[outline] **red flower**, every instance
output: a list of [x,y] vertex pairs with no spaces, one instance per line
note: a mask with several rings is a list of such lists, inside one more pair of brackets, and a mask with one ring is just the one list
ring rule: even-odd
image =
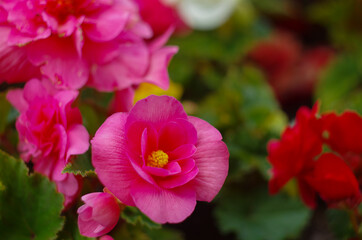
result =
[[307,175],[307,180],[314,189],[324,201],[330,204],[341,201],[347,200],[351,203],[359,203],[361,195],[358,183],[350,167],[346,164],[344,160],[336,155],[331,153],[325,153],[317,160],[313,172],[308,177]]
[[327,65],[333,57],[333,51],[327,47],[317,47],[310,49],[304,51],[302,45],[290,34],[283,32],[277,32],[268,39],[260,42],[252,48],[249,54],[249,58],[264,71],[267,79],[274,91],[276,96],[282,104],[289,104],[293,100],[304,99],[311,96],[312,92],[321,72]]
[[[360,203],[361,199],[358,178],[362,178],[362,167],[361,160],[362,146],[361,142],[362,134],[362,118],[357,114],[348,110],[340,116],[333,113],[322,115],[320,119],[316,117],[317,111],[317,103],[312,110],[303,107],[298,110],[295,125],[286,129],[283,133],[280,140],[273,140],[269,142],[268,147],[269,154],[268,159],[272,166],[272,177],[269,183],[269,190],[271,194],[277,193],[291,178],[295,177],[297,181],[301,197],[306,204],[311,207],[315,207],[317,194],[330,206],[334,206],[341,202],[354,206]],[[327,144],[334,153],[325,153],[321,155],[323,144]]]
[[301,177],[304,173],[313,169],[314,159],[322,150],[322,145],[321,130],[318,129],[319,121],[315,116],[318,110],[318,104],[315,104],[312,110],[304,107],[299,109],[294,126],[286,129],[282,135],[281,140],[271,140],[268,145],[268,150],[269,154],[268,159],[273,167],[271,171],[272,173],[272,177],[269,183],[269,189],[271,194],[277,193],[292,177]]

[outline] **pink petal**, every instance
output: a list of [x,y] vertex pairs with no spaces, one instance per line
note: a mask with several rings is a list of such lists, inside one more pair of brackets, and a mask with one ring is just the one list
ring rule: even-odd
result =
[[182,119],[176,119],[167,123],[161,128],[159,135],[159,148],[166,152],[171,151],[182,145],[187,144],[196,144],[197,140],[197,133],[195,127],[191,123],[186,120]]
[[42,84],[38,79],[33,79],[27,82],[27,83],[24,87],[24,97],[27,102],[31,102],[39,98],[43,98],[48,96],[48,94],[46,90]]
[[130,87],[133,85],[138,83],[136,79],[132,76],[130,74],[128,70],[118,58],[106,64],[100,65],[93,65],[92,72],[92,76],[90,80],[87,84],[92,87],[96,88],[99,91],[112,91],[125,89]]
[[64,106],[68,104],[73,102],[77,97],[79,93],[77,92],[79,91],[63,90],[65,91],[60,91],[55,94],[54,93],[54,98],[58,100],[61,105]]
[[142,178],[149,183],[153,185],[157,185],[157,183],[155,181],[152,177],[152,176],[147,173],[149,172],[144,171],[142,167],[141,166],[137,164],[137,162],[133,160],[136,157],[129,155],[128,156],[128,157],[130,160],[132,166],[137,174]]
[[196,163],[194,159],[193,158],[189,158],[187,159],[183,159],[178,161],[178,162],[181,167],[183,173],[187,173],[191,171],[195,167]]
[[94,220],[100,223],[104,226],[108,226],[115,222],[119,222],[118,221],[120,210],[119,206],[116,200],[111,194],[107,193],[101,193],[101,195],[99,195],[94,203],[93,208],[93,214],[92,216]]
[[117,37],[121,32],[124,28],[129,18],[129,13],[125,11],[121,7],[114,6],[104,11],[97,11],[93,14],[87,16],[82,27],[87,37],[92,40],[98,42],[102,42],[109,41]]
[[174,98],[169,96],[158,96],[152,95],[148,97],[137,102],[130,112],[127,121],[126,126],[126,130],[133,123],[137,121],[142,121],[147,123],[154,124],[155,127],[159,129],[163,124],[178,118],[184,119],[188,118],[186,114],[181,103]]
[[159,186],[163,188],[170,189],[182,186],[189,182],[196,177],[199,171],[200,170],[196,167],[195,166],[192,170],[187,173],[183,174],[180,174],[172,176],[162,179],[159,180],[161,181],[158,181]]
[[7,11],[2,7],[0,7],[0,22],[5,22],[7,19]]
[[[146,73],[150,65],[150,55],[149,50],[147,46],[143,41],[139,41],[139,39],[135,40],[131,39],[130,41],[127,41],[119,46],[121,54],[117,57],[128,70],[133,75],[137,77],[143,77]],[[132,41],[134,42],[129,42]]]
[[197,195],[197,200],[202,201],[206,201],[210,202],[217,194],[220,190],[225,180],[228,173],[229,155],[227,147],[225,143],[220,141],[214,142],[204,142],[197,146],[197,151],[193,157],[196,162],[196,166],[199,170],[199,174],[192,181],[192,183],[195,188]]
[[122,89],[124,90],[115,91],[114,99],[112,101],[110,105],[111,107],[111,113],[120,112],[129,112],[133,105],[134,93],[134,88],[132,87],[128,87],[130,88]]
[[[128,143],[129,152],[134,152],[132,153],[138,154],[142,156],[142,135],[144,132],[146,128],[147,130],[147,138],[149,142],[150,146],[149,148],[153,150],[157,150],[158,148],[157,142],[158,142],[156,129],[154,129],[154,127],[147,123],[143,122],[133,122],[127,130],[126,132],[126,136]],[[143,162],[139,162],[139,165],[143,165],[145,163]]]
[[89,134],[84,126],[80,124],[76,124],[78,125],[74,125],[67,131],[68,137],[68,150],[66,154],[66,161],[68,161],[69,157],[72,155],[76,155],[85,153],[88,150],[89,146]]
[[180,146],[174,150],[168,153],[169,159],[173,161],[177,161],[181,159],[186,159],[192,157],[193,155],[197,150],[197,148],[192,144],[185,144]]
[[157,51],[157,50],[162,48],[167,42],[171,36],[175,29],[174,27],[169,27],[162,35],[152,41],[149,46],[151,51]]
[[143,165],[146,164],[147,159],[150,154],[154,151],[157,151],[158,147],[157,138],[157,133],[152,131],[151,130],[149,135],[146,127],[142,134],[141,141],[141,149],[143,161]]
[[138,174],[135,171],[130,162],[126,153],[128,149],[125,136],[124,127],[128,114],[126,113],[116,113],[109,117],[96,132],[95,136],[91,142],[92,146],[92,162],[99,179],[117,198],[125,204],[132,206],[134,206],[134,202],[130,195],[130,186],[133,181],[139,178]]
[[114,240],[111,236],[107,235],[105,235],[99,238],[101,239],[98,240]]
[[89,73],[89,67],[85,60],[80,58],[72,40],[73,39],[52,37],[45,40],[39,40],[28,45],[28,55],[29,59],[33,64],[39,66],[40,64],[42,73],[51,79],[53,83],[59,87],[63,88],[78,89],[85,85],[88,79]]
[[131,192],[132,197],[137,207],[152,220],[158,223],[163,224],[167,222],[172,223],[177,223],[182,221],[188,217],[193,211],[195,207],[196,203],[196,199],[195,192],[191,189],[186,188],[186,187],[169,190],[165,190],[160,188],[157,188],[150,184],[144,181],[137,181],[132,185]]
[[7,93],[6,97],[9,102],[21,113],[26,111],[28,108],[28,104],[25,100],[23,96],[23,90],[21,89],[14,89],[16,90],[11,90]]
[[82,205],[84,206],[79,207],[77,211],[77,214],[78,212],[80,218],[82,219],[80,220],[86,221],[90,220],[92,216],[92,209],[91,207],[87,205]]
[[169,77],[167,69],[167,67],[171,59],[178,51],[178,47],[172,46],[167,46],[152,53],[150,63],[149,70],[147,74],[144,78],[145,81],[156,85],[163,89],[168,89],[169,85]]
[[193,124],[197,131],[197,135],[198,141],[197,139],[198,144],[200,144],[204,142],[219,141],[223,140],[222,139],[222,136],[219,131],[207,122],[199,118],[191,116],[188,116],[188,120]]
[[166,165],[165,168],[161,168],[145,166],[142,169],[155,176],[159,176],[163,177],[177,174],[181,172],[181,168],[179,164],[176,162],[171,162]]

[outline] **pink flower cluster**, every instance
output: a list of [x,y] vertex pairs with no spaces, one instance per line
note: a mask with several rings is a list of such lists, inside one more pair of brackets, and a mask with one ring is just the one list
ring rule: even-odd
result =
[[[159,14],[146,17],[142,7],[146,2],[131,0],[15,0],[0,0],[0,82],[15,83],[27,82],[23,89],[9,90],[7,98],[20,114],[16,121],[16,128],[19,134],[19,149],[22,160],[32,163],[34,171],[43,174],[56,184],[57,190],[64,195],[66,209],[75,200],[81,189],[81,178],[69,173],[61,173],[73,156],[85,153],[89,147],[89,134],[83,125],[80,111],[73,105],[82,87],[89,86],[101,91],[116,91],[113,109],[127,111],[132,107],[134,90],[142,81],[155,84],[164,89],[168,88],[169,82],[167,66],[172,56],[178,51],[177,47],[164,47],[173,30],[171,22],[178,20],[172,9],[164,6],[161,12],[169,15],[162,16],[169,21],[159,29],[152,25],[157,34],[155,38],[150,26],[139,16],[139,6],[144,18],[153,22]],[[91,193],[81,197],[85,204],[78,209],[78,223],[81,234],[90,237],[112,238],[106,234],[117,224],[120,212],[118,202],[137,207],[154,221],[161,223],[174,223],[182,221],[192,213],[197,201],[211,201],[219,191],[227,177],[229,153],[220,133],[208,123],[195,117],[188,117],[179,101],[169,96],[151,96],[140,101],[127,113],[116,113],[107,119],[97,132],[92,141],[92,162],[100,180],[108,190],[104,193]]]
[[[174,223],[181,222],[193,212],[197,201],[211,201],[219,191],[223,184],[228,172],[228,160],[229,154],[226,146],[222,141],[222,137],[216,129],[206,122],[198,118],[187,116],[180,102],[169,96],[152,96],[145,99],[138,101],[129,113],[116,113],[109,117],[98,130],[92,141],[92,162],[100,180],[110,192],[124,204],[137,207],[155,222],[162,223]],[[98,221],[99,217],[84,212],[88,205],[96,208],[95,204],[87,203],[88,196],[84,198],[86,204],[78,210],[79,216],[79,226],[84,236],[102,236],[94,226],[95,222],[102,225],[102,229],[114,224]],[[108,215],[114,207],[103,205],[104,215]],[[89,219],[88,223],[83,220]]]
[[71,156],[85,153],[89,147],[89,135],[82,123],[82,118],[78,109],[70,107],[72,103],[78,95],[78,91],[68,90],[57,90],[51,85],[46,84],[36,79],[32,79],[25,85],[24,89],[10,90],[7,95],[7,98],[20,113],[15,125],[19,134],[19,149],[21,153],[21,157],[27,162],[32,161],[34,165],[34,170],[43,174],[56,183],[58,191],[64,194],[66,207],[74,200],[80,189],[80,180],[72,174],[62,173]]
[[[150,42],[145,41],[153,35],[150,27],[140,19],[137,6],[132,0],[94,1],[86,0],[48,0],[44,1],[36,0],[11,0],[9,1],[0,1],[0,33],[1,39],[0,56],[7,56],[6,61],[19,62],[19,60],[13,60],[11,52],[16,51],[17,55],[25,56],[21,63],[27,72],[31,73],[37,66],[44,77],[48,78],[59,88],[78,89],[87,84],[101,91],[110,91],[126,89],[143,82],[149,82],[166,89],[168,85],[167,65],[170,59],[177,51],[177,47],[163,47],[171,32],[166,32],[163,36]],[[24,76],[18,76],[16,71],[7,71],[8,75],[1,76],[1,80],[9,82],[29,80]]]
[[[346,204],[349,206],[354,206],[359,204],[361,200],[360,184],[362,179],[361,169],[362,144],[360,140],[362,136],[362,117],[356,113],[351,111],[345,111],[341,116],[334,113],[323,114],[317,119],[318,104],[311,110],[304,107],[298,111],[294,127],[288,127],[283,133],[280,140],[273,140],[269,142],[268,147],[269,154],[268,159],[272,166],[272,177],[269,183],[269,189],[272,194],[277,193],[291,178],[295,177],[297,181],[300,193],[303,200],[309,207],[316,207],[317,195],[330,206],[336,206],[340,204]],[[323,145],[327,146],[331,151],[322,151]]]

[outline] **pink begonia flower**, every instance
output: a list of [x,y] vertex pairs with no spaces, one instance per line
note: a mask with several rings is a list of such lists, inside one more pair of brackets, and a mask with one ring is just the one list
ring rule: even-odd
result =
[[[6,29],[0,26],[0,83],[5,82],[10,83],[8,84],[24,82],[32,78],[39,77],[40,73],[39,68],[32,65],[28,59],[26,49],[16,46],[8,46],[6,42],[9,31]],[[0,13],[0,19],[1,17],[1,11]]]
[[111,194],[107,193],[99,192],[84,195],[81,199],[86,203],[78,209],[77,212],[79,214],[78,219],[78,225],[80,233],[85,236],[90,237],[98,237],[103,235],[111,231],[118,222],[120,212],[120,208],[115,198]]
[[154,43],[145,42],[152,37],[152,29],[140,19],[137,6],[132,0],[97,1],[85,0],[61,0],[57,1],[51,0],[10,0],[8,1],[0,1],[0,8],[5,16],[0,17],[0,24],[8,28],[9,33],[6,40],[9,46],[22,45],[26,50],[29,61],[35,66],[39,66],[42,73],[60,88],[73,89],[79,89],[87,83],[101,91],[108,91],[121,90],[143,82],[148,82],[156,84],[163,88],[168,88],[167,65],[170,59],[177,51],[177,47],[163,47],[170,33],[167,33]]
[[99,240],[114,240],[111,236],[107,235],[105,235],[101,237],[100,236]]
[[79,191],[80,187],[80,180],[73,175],[66,173],[62,174],[62,170],[66,165],[72,155],[82,154],[86,152],[89,147],[89,135],[82,123],[82,118],[79,110],[70,106],[77,96],[79,92],[67,90],[59,91],[49,84],[47,85],[36,79],[32,79],[26,83],[24,89],[19,89],[8,91],[7,98],[20,113],[15,125],[19,134],[19,149],[21,153],[21,158],[27,162],[31,160],[34,165],[34,170],[43,174],[56,183],[58,191],[64,194],[65,198],[65,206],[71,203]]
[[153,31],[156,36],[160,35],[166,31],[166,30],[172,26],[175,27],[175,32],[184,32],[190,29],[189,28],[182,19],[179,14],[177,8],[176,4],[166,4],[164,0],[135,0],[139,7],[142,19],[150,25]]
[[181,103],[172,97],[151,95],[147,98],[137,102],[129,113],[116,113],[109,117],[98,130],[92,141],[92,163],[101,182],[124,204],[137,207],[152,220],[159,223],[174,223],[181,222],[193,212],[197,200],[210,202],[220,190],[228,173],[228,162],[229,154],[226,146],[219,131],[205,121],[195,117],[187,116]]

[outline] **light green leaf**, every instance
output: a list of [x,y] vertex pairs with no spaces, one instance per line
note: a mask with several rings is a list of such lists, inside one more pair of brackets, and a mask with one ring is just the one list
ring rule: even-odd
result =
[[72,173],[76,175],[80,175],[83,177],[88,176],[92,176],[96,175],[90,159],[91,159],[89,150],[87,153],[80,155],[75,156],[72,161],[71,163],[67,164],[67,165],[63,170],[62,172],[65,173]]
[[55,239],[57,232],[63,227],[64,218],[60,216],[63,206],[64,197],[56,191],[55,184],[51,182],[45,177],[39,174],[34,174],[28,175],[28,170],[23,161],[14,158],[5,153],[0,150],[0,180],[5,187],[4,191],[0,191],[0,233],[1,239],[12,240],[32,240]]

